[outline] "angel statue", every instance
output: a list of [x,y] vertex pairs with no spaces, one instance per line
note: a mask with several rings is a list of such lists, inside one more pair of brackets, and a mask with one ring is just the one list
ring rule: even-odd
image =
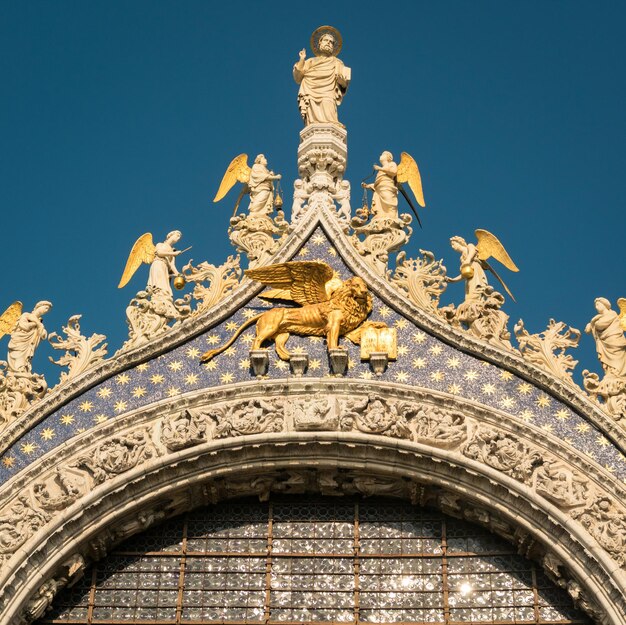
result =
[[328,123],[341,125],[338,120],[337,108],[341,103],[346,92],[351,78],[351,70],[337,57],[342,47],[342,39],[338,30],[330,26],[323,26],[316,29],[311,37],[311,48],[315,56],[310,59],[306,59],[306,50],[302,49],[299,54],[299,58],[293,69],[293,74],[295,82],[300,85],[298,96],[298,106],[305,125],[317,123]]
[[487,279],[486,270],[490,271],[500,283],[509,296],[515,301],[511,292],[502,279],[488,262],[492,256],[510,270],[515,272],[520,271],[495,235],[485,230],[477,229],[475,233],[477,240],[477,244],[469,243],[460,236],[454,236],[450,239],[451,247],[460,254],[460,274],[455,277],[446,277],[447,282],[458,282],[465,279],[465,300],[457,309],[453,305],[442,308],[442,312],[451,324],[465,326],[473,335],[500,346],[510,347],[510,334],[506,328],[508,316],[500,309],[504,302],[504,297],[490,286]]
[[32,373],[32,358],[41,341],[48,337],[41,318],[51,309],[52,305],[49,301],[41,301],[36,304],[32,312],[24,312],[22,302],[16,301],[8,307],[0,317],[0,339],[6,334],[10,335],[7,361],[0,361],[0,427],[14,420],[25,411],[35,399],[41,399],[47,391],[47,384],[43,375]]
[[23,312],[23,304],[17,300],[0,316],[0,338],[6,334],[10,334],[7,359],[8,371],[19,374],[32,374],[31,361],[36,350],[41,341],[47,339],[47,333],[41,320],[44,315],[53,307],[49,301],[41,301],[36,304],[32,312]]
[[[252,167],[248,166],[248,154],[240,154],[232,160],[225,173],[213,202],[220,202],[237,182],[242,182],[243,186],[238,197],[230,223],[229,232],[230,239],[240,252],[246,252],[251,265],[263,263],[277,251],[279,245],[274,236],[280,240],[287,230],[288,224],[284,218],[284,214],[276,203],[276,218],[270,216],[275,207],[274,194],[274,181],[280,180],[281,176],[268,169],[267,160],[262,153],[257,156]],[[247,215],[236,215],[244,194],[249,194],[250,198]]]
[[343,281],[336,276],[332,268],[325,263],[317,261],[302,261],[277,264],[246,271],[247,276],[273,288],[264,294],[265,298],[292,301],[302,306],[297,308],[275,307],[247,320],[224,345],[206,352],[201,357],[201,362],[207,362],[228,349],[249,326],[256,323],[256,335],[251,350],[261,349],[265,341],[274,339],[277,355],[284,360],[290,360],[290,355],[285,346],[291,333],[307,336],[320,336],[326,338],[329,351],[338,348],[339,337],[346,336],[358,345],[365,320],[372,311],[372,297],[365,282],[359,277],[353,277]]
[[182,237],[181,231],[175,230],[168,234],[164,242],[154,245],[151,233],[146,233],[139,237],[133,246],[126,263],[118,288],[125,287],[142,263],[150,264],[147,289],[138,293],[126,310],[128,323],[130,328],[130,337],[122,349],[138,346],[165,330],[169,321],[178,321],[190,314],[191,310],[188,304],[190,296],[174,300],[170,282],[173,277],[175,288],[182,289],[186,283],[184,277],[178,270],[175,263],[175,258],[189,249],[178,250],[173,247]]
[[[399,250],[409,240],[412,230],[409,226],[412,220],[411,215],[398,213],[398,192],[402,193],[421,226],[420,218],[402,183],[407,183],[421,207],[425,206],[420,173],[416,161],[407,152],[402,152],[400,164],[394,163],[392,152],[384,151],[380,157],[380,165],[373,165],[377,177],[372,184],[362,183],[362,187],[373,191],[372,207],[370,211],[366,204],[351,221],[351,225],[354,230],[353,242],[358,252],[367,259],[376,271],[382,275],[386,273],[389,253]],[[364,236],[363,241],[358,236]]]
[[595,298],[595,305],[597,313],[586,326],[585,332],[591,334],[595,340],[598,357],[605,372],[610,373],[618,377],[626,377],[626,338],[624,334],[626,330],[626,298],[620,298],[617,303],[620,310],[619,314],[612,309],[610,301],[603,297]]

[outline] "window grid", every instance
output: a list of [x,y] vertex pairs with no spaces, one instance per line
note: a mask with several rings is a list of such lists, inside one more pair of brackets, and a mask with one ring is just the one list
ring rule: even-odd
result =
[[56,598],[53,610],[37,624],[96,625],[205,625],[227,624],[296,625],[302,623],[351,623],[355,625],[376,623],[446,625],[590,625],[590,620],[573,608],[570,598],[508,544],[483,529],[433,511],[391,501],[359,500],[307,500],[291,499],[268,502],[236,502],[192,512],[132,538],[99,563],[72,589],[65,590]]

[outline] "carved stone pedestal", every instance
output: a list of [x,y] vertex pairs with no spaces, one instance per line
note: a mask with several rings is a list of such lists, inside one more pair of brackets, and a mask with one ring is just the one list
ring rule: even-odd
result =
[[267,349],[259,349],[255,350],[250,350],[249,356],[250,364],[255,375],[259,377],[267,374],[269,366],[269,357]]
[[378,376],[382,375],[386,369],[388,364],[388,354],[385,352],[372,352],[369,359],[371,368],[374,373]]
[[347,369],[348,361],[348,353],[346,349],[342,348],[338,348],[334,349],[329,349],[329,358],[330,362],[331,370],[334,375],[340,376],[344,375]]
[[291,371],[294,376],[299,377],[303,375],[306,371],[308,367],[309,359],[308,354],[292,354],[290,358],[290,363]]

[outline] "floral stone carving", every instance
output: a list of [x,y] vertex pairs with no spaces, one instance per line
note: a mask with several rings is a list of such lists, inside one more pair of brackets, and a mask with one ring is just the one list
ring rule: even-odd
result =
[[106,339],[105,335],[93,333],[89,338],[82,335],[80,329],[81,314],[69,318],[67,325],[63,327],[64,338],[54,332],[49,335],[48,339],[53,348],[59,350],[65,350],[65,354],[55,361],[51,356],[50,361],[62,367],[68,367],[68,371],[61,372],[60,383],[73,379],[103,360],[107,353],[107,344],[99,345]]
[[530,362],[549,371],[558,378],[567,382],[572,382],[572,371],[578,362],[569,354],[565,354],[565,350],[569,348],[575,348],[578,344],[581,334],[579,330],[567,326],[562,322],[555,322],[554,318],[550,319],[546,330],[537,334],[529,334],[524,325],[523,321],[520,319],[514,328],[515,334],[519,344],[519,350],[523,357]]
[[348,400],[344,402],[341,409],[340,426],[343,431],[355,429],[368,434],[378,434],[407,439],[411,439],[411,432],[407,418],[412,415],[415,409],[409,404],[386,400],[378,395],[371,394],[366,397],[353,400]]
[[390,278],[391,283],[407,294],[410,300],[419,307],[428,311],[437,311],[440,297],[447,287],[446,274],[446,269],[441,260],[437,261],[432,253],[428,251],[420,250],[421,258],[413,259],[406,259],[406,254],[403,250],[397,255],[395,272]]
[[[230,294],[239,283],[243,272],[240,267],[240,257],[231,255],[222,265],[216,266],[204,261],[194,267],[191,259],[182,269],[186,282],[196,283],[192,292],[193,299],[199,303],[192,314],[202,314],[211,308]],[[208,287],[201,283],[208,282]]]
[[237,405],[212,409],[204,414],[216,423],[213,435],[215,439],[237,436],[256,434],[266,432],[277,432],[282,431],[284,424],[283,408],[281,402],[276,400],[270,401],[255,399]]

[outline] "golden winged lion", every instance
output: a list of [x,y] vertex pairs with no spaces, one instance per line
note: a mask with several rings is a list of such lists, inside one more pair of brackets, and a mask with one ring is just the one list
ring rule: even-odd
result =
[[353,277],[343,281],[336,277],[331,267],[325,263],[317,261],[294,261],[245,271],[249,277],[273,288],[262,297],[273,299],[293,300],[302,307],[275,307],[247,320],[225,344],[202,355],[201,361],[206,362],[228,349],[249,326],[256,323],[256,336],[251,349],[260,349],[265,341],[274,340],[277,354],[283,360],[289,360],[290,355],[285,346],[290,334],[326,337],[329,350],[338,347],[339,337],[346,336],[355,343],[359,342],[363,325],[372,310],[372,297],[364,280],[359,277]]

